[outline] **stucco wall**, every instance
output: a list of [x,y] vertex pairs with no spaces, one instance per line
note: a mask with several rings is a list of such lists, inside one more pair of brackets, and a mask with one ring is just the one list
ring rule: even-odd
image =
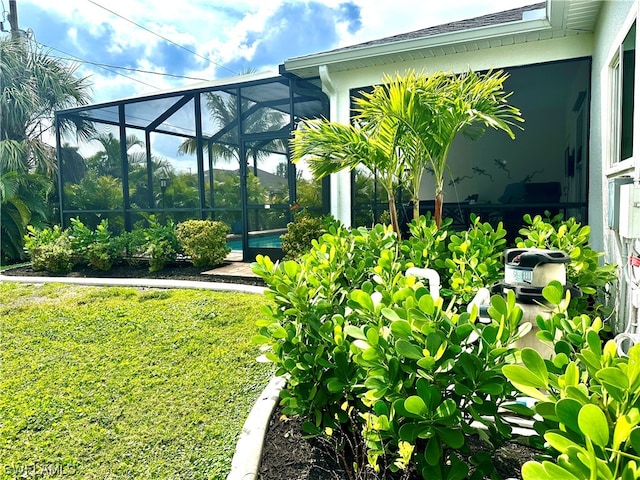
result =
[[[623,40],[633,21],[634,13],[638,7],[638,1],[610,1],[604,2],[595,35],[592,75],[591,130],[590,143],[591,160],[589,192],[590,218],[593,248],[606,251],[608,262],[619,263],[614,235],[606,226],[608,203],[608,179],[623,173],[629,173],[631,162],[627,162],[624,169],[611,168],[609,155],[610,143],[610,130],[611,121],[608,115],[607,105],[610,101],[610,89],[608,84],[609,64],[615,49]],[[639,122],[638,109],[635,108],[635,127],[638,131]],[[636,141],[636,152],[639,145]]]
[[[638,74],[636,74],[634,121],[634,135],[635,155],[630,159],[614,165],[611,160],[611,134],[610,129],[612,124],[610,104],[612,87],[611,82],[610,65],[616,50],[623,41],[637,14],[639,1],[625,1],[603,2],[603,7],[595,34],[595,44],[593,62],[590,147],[591,151],[590,192],[590,224],[592,228],[591,241],[593,248],[605,251],[605,262],[620,264],[617,306],[617,314],[613,324],[614,332],[630,331],[638,333],[638,324],[640,311],[631,299],[631,292],[627,284],[623,273],[627,260],[620,252],[619,246],[622,242],[614,231],[608,227],[608,215],[609,203],[608,186],[609,180],[618,176],[634,174],[634,162],[637,163],[640,137],[640,110],[638,106],[639,90],[637,84]],[[636,73],[640,64],[636,49]]]

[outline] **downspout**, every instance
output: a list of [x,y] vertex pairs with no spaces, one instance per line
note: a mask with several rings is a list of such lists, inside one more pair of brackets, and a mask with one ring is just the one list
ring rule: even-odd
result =
[[[343,171],[330,175],[330,213],[346,226],[351,226],[351,204],[350,206],[351,174],[347,171]],[[339,109],[338,92],[334,82],[330,75],[327,65],[319,65],[319,74],[321,81],[323,91],[329,99],[330,105],[330,120],[335,121],[339,121],[338,113]]]

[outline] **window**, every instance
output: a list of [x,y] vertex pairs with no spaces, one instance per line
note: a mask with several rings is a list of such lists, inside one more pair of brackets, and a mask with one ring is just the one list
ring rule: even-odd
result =
[[636,35],[636,23],[634,22],[621,45],[619,50],[612,64],[612,138],[612,162],[615,163],[632,157],[633,153],[634,94]]

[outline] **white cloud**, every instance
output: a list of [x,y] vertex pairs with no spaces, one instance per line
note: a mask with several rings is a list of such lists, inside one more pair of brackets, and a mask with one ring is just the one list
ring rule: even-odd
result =
[[[74,48],[68,53],[96,63],[124,62],[141,69],[212,79],[232,76],[231,72],[219,65],[234,65],[232,71],[238,71],[241,65],[257,65],[275,70],[278,63],[300,54],[286,51],[287,46],[277,34],[273,15],[285,2],[310,3],[314,0],[238,0],[231,3],[227,0],[186,0],[171,3],[154,0],[93,0],[98,4],[211,60],[209,66],[201,59],[193,59],[186,51],[178,61],[176,50],[169,47],[165,41],[96,5],[88,0],[65,0],[59,3],[48,0],[20,0],[19,19],[22,28],[34,28],[36,39],[48,38],[48,44],[57,49]],[[450,0],[446,2],[426,0],[315,0],[336,9],[336,32],[326,36],[334,41],[323,46],[315,36],[310,48],[327,50],[453,21],[532,3],[536,0]],[[93,72],[94,101],[107,101],[146,92],[154,92],[154,88],[85,64],[83,72]],[[142,73],[121,72],[160,89],[193,83],[193,80],[178,80]],[[338,16],[339,6],[350,1],[359,7],[362,27],[355,32],[349,33],[349,23]],[[52,14],[60,33],[47,32]],[[305,46],[305,38],[292,38],[291,46]],[[257,57],[265,52],[271,55],[267,61]]]

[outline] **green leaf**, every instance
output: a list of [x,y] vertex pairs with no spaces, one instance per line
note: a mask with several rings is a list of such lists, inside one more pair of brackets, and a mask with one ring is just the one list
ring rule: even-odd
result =
[[623,415],[617,419],[614,429],[612,449],[615,450],[619,450],[621,445],[629,439],[632,431],[633,425],[628,415]]
[[428,434],[429,430],[424,428],[425,427],[415,423],[405,423],[400,427],[398,431],[398,435],[399,439],[413,444],[419,436],[423,437]]
[[567,470],[553,463],[546,461],[541,463],[535,462],[526,462],[521,469],[523,480],[582,480]]
[[274,323],[275,324],[271,324],[268,328],[269,332],[273,338],[280,339],[288,338],[287,337],[287,332],[283,327],[278,324]]
[[365,292],[361,290],[353,290],[351,293],[350,298],[363,308],[366,311],[373,312],[375,309],[373,301],[370,295]]
[[627,373],[630,385],[633,391],[637,391],[640,387],[640,343],[637,343],[630,348],[628,352],[628,358],[629,356],[628,364]]
[[435,466],[439,464],[442,453],[442,448],[439,441],[437,437],[433,437],[428,440],[427,446],[424,453],[425,459],[428,465]]
[[[566,386],[576,386],[578,385],[580,373],[577,365],[575,362],[571,362],[566,366],[564,377]],[[557,358],[559,357],[564,354],[559,354],[555,357]]]
[[552,280],[547,286],[543,288],[542,293],[543,297],[552,305],[560,305],[564,297],[564,289],[562,285],[556,280]]
[[460,430],[451,428],[442,428],[436,427],[435,430],[438,436],[443,442],[449,446],[454,449],[459,449],[464,445],[465,439],[464,435]]
[[263,335],[254,335],[252,338],[252,343],[258,345],[266,344],[271,342],[271,338]]
[[590,349],[598,358],[601,357],[603,352],[602,347],[602,340],[596,331],[592,330],[589,330],[586,335],[588,344]]
[[600,380],[603,383],[611,385],[616,388],[622,390],[627,390],[629,387],[629,380],[626,374],[620,368],[612,367],[608,367],[598,371],[596,374],[596,378]]
[[586,387],[579,385],[575,386],[570,386],[566,387],[566,392],[567,398],[571,398],[576,400],[583,404],[589,403],[589,397],[586,390]]
[[578,424],[580,429],[584,435],[590,438],[593,443],[603,448],[607,446],[609,439],[609,429],[606,417],[603,411],[598,406],[591,404],[587,404],[582,407],[578,415]]
[[640,455],[640,427],[637,427],[633,428],[629,436],[629,440],[631,444],[637,455]]
[[366,336],[363,332],[361,328],[354,325],[346,325],[343,330],[345,335],[357,339],[367,341],[367,337]]
[[381,313],[384,317],[393,322],[401,320],[403,320],[394,309],[388,308],[382,308]]
[[330,392],[335,393],[342,392],[345,386],[343,382],[336,378],[332,378],[327,381],[327,388]]
[[432,357],[424,357],[417,361],[417,365],[421,368],[427,371],[430,371],[436,363],[436,360]]
[[[493,295],[490,300],[491,305],[496,312],[490,312],[491,317],[494,319],[499,319],[502,314],[506,316],[508,312],[506,300],[500,295]],[[494,316],[495,313],[498,316]]]
[[429,411],[423,399],[419,396],[413,395],[404,400],[404,408],[410,413],[419,417],[425,417]]
[[447,399],[437,407],[435,414],[436,418],[445,418],[449,417],[453,415],[457,412],[457,407],[455,401],[452,399]]
[[554,402],[546,401],[543,401],[536,403],[534,408],[536,413],[543,417],[545,419],[550,420],[554,422],[559,422],[559,418],[557,416],[556,409],[556,405]]
[[520,365],[507,365],[501,368],[503,373],[514,385],[527,386],[537,388],[547,388],[547,383],[528,369]]
[[546,387],[548,380],[548,373],[546,365],[544,360],[540,354],[535,350],[531,348],[524,348],[521,352],[521,357],[524,364],[528,369],[542,381]]
[[561,453],[567,453],[570,447],[579,448],[583,448],[565,436],[559,431],[548,431],[544,436],[545,440],[555,449]]
[[555,407],[556,414],[560,422],[573,431],[580,434],[581,432],[578,421],[578,416],[582,407],[581,403],[574,399],[569,398],[565,398],[558,401]]
[[373,327],[369,327],[366,332],[367,339],[369,344],[375,347],[376,346],[378,345],[379,337],[377,329]]
[[433,315],[435,306],[434,300],[431,295],[423,295],[418,302],[418,308],[423,312],[428,315]]
[[[460,460],[455,456],[451,456],[451,465],[450,469],[447,474],[447,480],[462,480],[468,478],[469,470],[468,465]],[[430,478],[429,476],[424,478]]]
[[288,277],[294,278],[297,274],[300,269],[300,268],[297,262],[293,261],[285,261],[283,265],[284,269],[285,272]]
[[493,382],[483,383],[478,387],[478,391],[482,393],[486,393],[492,395],[498,395],[502,393],[504,388],[503,382],[495,381]]
[[412,333],[411,326],[406,320],[401,320],[399,319],[395,321],[392,321],[391,326],[391,331],[396,337],[405,338],[409,337]]
[[415,345],[404,339],[400,339],[395,343],[396,352],[400,355],[410,359],[417,360],[422,359],[423,357],[422,349]]
[[506,410],[511,411],[519,415],[532,417],[535,413],[534,410],[524,405],[517,403],[512,404],[504,404],[500,406]]

